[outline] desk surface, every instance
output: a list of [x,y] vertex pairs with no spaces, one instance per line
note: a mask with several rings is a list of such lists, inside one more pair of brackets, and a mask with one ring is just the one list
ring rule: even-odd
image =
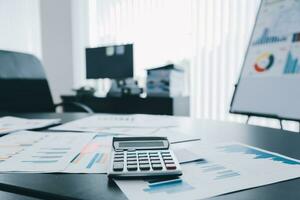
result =
[[[2,194],[8,199],[18,199],[18,194],[47,199],[127,199],[114,182],[109,182],[106,175],[100,174],[0,174],[0,188],[3,192],[0,193],[0,199]],[[180,128],[187,134],[195,134],[200,136],[204,140],[208,142],[217,142],[236,141],[279,153],[298,159],[300,159],[300,134],[275,129],[252,126],[234,123],[203,120],[192,120],[188,118],[182,118]],[[214,199],[268,199],[272,200],[279,199],[300,199],[300,191],[298,185],[300,185],[300,179],[293,180],[257,188],[234,193],[213,198]],[[72,113],[60,114],[30,114],[14,115],[16,116],[32,118],[60,118],[65,122],[87,116],[87,114]],[[182,143],[181,145],[188,147],[192,143]],[[12,192],[17,194],[10,194],[5,192]]]

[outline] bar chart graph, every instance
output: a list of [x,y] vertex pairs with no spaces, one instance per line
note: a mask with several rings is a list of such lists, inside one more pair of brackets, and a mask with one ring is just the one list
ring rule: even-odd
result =
[[287,59],[285,64],[283,73],[286,74],[296,74],[300,73],[300,64],[298,58],[295,58],[291,52],[291,50],[288,54]]
[[200,167],[203,174],[208,173],[210,173],[212,178],[213,177],[214,177],[213,180],[220,180],[234,177],[239,176],[241,174],[224,166],[219,164],[208,161],[198,161],[194,163]]
[[253,45],[261,45],[265,44],[276,43],[280,42],[288,40],[287,39],[287,37],[283,36],[274,36],[270,35],[270,30],[267,28],[266,27],[263,31],[262,35],[256,40],[253,43]]
[[106,173],[111,149],[111,138],[109,137],[100,137],[96,136],[91,142],[84,146],[84,147],[77,156],[73,159],[69,165],[64,171],[64,172],[69,173]]
[[249,147],[244,145],[237,144],[233,144],[233,145],[218,147],[218,149],[226,153],[232,154],[243,154],[255,156],[251,159],[257,160],[255,159],[262,159],[271,160],[276,162],[280,162],[281,164],[290,165],[300,165],[300,162],[278,155],[277,155],[273,153],[269,153],[265,151],[257,150],[259,149]]

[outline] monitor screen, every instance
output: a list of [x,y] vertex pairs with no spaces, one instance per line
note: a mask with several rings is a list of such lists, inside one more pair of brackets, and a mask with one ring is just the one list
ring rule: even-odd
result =
[[261,4],[245,58],[244,63],[231,105],[231,112],[235,113],[250,114],[265,116],[276,117],[288,119],[300,119],[300,61],[300,0],[263,0]]
[[103,78],[122,79],[126,78],[133,77],[133,44],[126,44],[128,45],[123,45],[109,46],[93,48],[86,48],[86,78],[91,79]]

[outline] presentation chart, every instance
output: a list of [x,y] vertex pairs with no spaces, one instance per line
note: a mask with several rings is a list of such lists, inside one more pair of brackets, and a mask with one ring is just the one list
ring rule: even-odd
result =
[[266,52],[262,54],[257,58],[255,63],[254,66],[255,71],[260,73],[261,72],[267,71],[268,70],[273,66],[275,57],[274,56],[274,55],[268,52]]
[[93,140],[83,147],[83,148],[70,163],[66,169],[63,171],[66,173],[107,173],[107,167],[109,162],[109,158],[112,144],[112,137],[99,135],[96,135],[93,139]]
[[154,181],[134,180],[116,180],[116,183],[129,199],[152,199],[159,200],[170,199],[174,200],[185,199],[201,199],[241,190],[262,186],[300,177],[300,161],[279,154],[243,144],[234,142],[232,143],[223,143],[214,145],[208,144],[204,147],[199,148],[199,144],[195,144],[197,147],[191,149],[194,153],[202,156],[204,160],[181,165],[184,174],[179,178],[172,180],[158,180]]
[[0,163],[5,161],[14,156],[22,152],[23,151],[36,143],[40,142],[42,140],[47,136],[45,135],[47,134],[28,131],[19,131],[21,132],[17,132],[1,137],[0,140]]
[[[91,141],[95,134],[81,133],[72,133],[59,132],[55,133],[44,133],[45,137],[41,140],[29,147],[25,149],[21,152],[11,157],[4,162],[0,162],[0,171],[27,172],[39,173],[42,172],[61,172],[68,166],[71,161],[85,145]],[[31,134],[34,135],[34,133]]]
[[232,154],[237,153],[249,155],[253,155],[253,159],[264,159],[271,160],[276,162],[280,162],[284,164],[291,165],[300,165],[300,162],[275,154],[264,151],[259,150],[255,148],[251,148],[251,147],[239,144],[231,144],[233,145],[229,145],[218,147],[218,149],[226,153]]
[[274,36],[270,35],[270,33],[268,32],[270,32],[269,28],[265,28],[261,36],[255,41],[254,41],[253,45],[258,45],[269,44],[276,43],[284,41],[288,40],[286,36]]

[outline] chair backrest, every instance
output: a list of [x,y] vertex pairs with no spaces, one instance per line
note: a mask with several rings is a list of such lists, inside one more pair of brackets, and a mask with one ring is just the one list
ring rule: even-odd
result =
[[43,67],[40,61],[34,55],[16,52],[0,50],[0,111],[17,112],[51,112],[55,111],[54,105],[50,90]]

